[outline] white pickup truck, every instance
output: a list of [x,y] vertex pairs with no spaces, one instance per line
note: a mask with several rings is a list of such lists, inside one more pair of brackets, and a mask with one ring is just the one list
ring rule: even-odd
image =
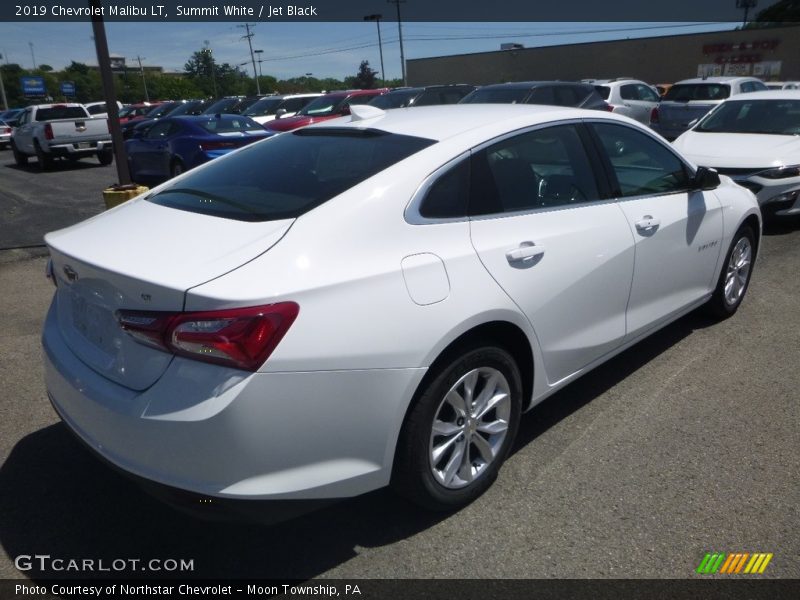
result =
[[19,165],[26,164],[30,156],[37,156],[39,168],[44,170],[50,167],[54,158],[60,157],[75,160],[88,156],[96,156],[102,166],[110,164],[113,159],[112,142],[106,118],[92,118],[82,104],[68,103],[66,104],[46,104],[30,106],[20,115],[17,126],[12,133],[11,144],[15,161]]

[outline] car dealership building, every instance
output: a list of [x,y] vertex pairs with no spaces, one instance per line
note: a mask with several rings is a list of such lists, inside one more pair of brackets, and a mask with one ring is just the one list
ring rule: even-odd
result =
[[697,76],[734,75],[751,75],[767,80],[800,80],[800,26],[792,26],[597,42],[530,48],[523,48],[518,44],[503,44],[504,50],[470,54],[407,60],[409,85],[427,85],[439,83],[463,83],[486,84],[510,81],[603,79],[626,76],[654,83],[668,83]]

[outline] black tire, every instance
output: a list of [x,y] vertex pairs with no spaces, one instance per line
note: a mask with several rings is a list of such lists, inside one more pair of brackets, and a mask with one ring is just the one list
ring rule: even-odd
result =
[[[749,225],[744,225],[736,233],[726,254],[717,284],[712,296],[704,307],[710,315],[719,319],[725,319],[735,314],[742,302],[750,282],[755,256],[755,234]],[[747,252],[746,261],[746,269],[736,267],[735,263],[744,264],[734,258],[734,252],[738,257],[743,249]]]
[[182,162],[178,159],[174,159],[170,166],[170,178],[173,178],[185,172],[186,171],[185,167]]
[[12,140],[11,145],[12,152],[15,162],[18,166],[23,166],[27,165],[28,161],[28,156],[20,152]]
[[[519,422],[522,403],[522,386],[519,368],[510,354],[502,348],[491,345],[467,347],[431,371],[426,377],[416,395],[400,434],[395,456],[391,485],[395,492],[428,509],[442,511],[456,510],[472,502],[491,486],[514,441]],[[508,402],[486,412],[484,416],[494,422],[508,424],[503,438],[495,438],[480,429],[491,423],[473,414],[466,419],[460,417],[445,398],[453,388],[464,391],[462,379],[471,373],[475,373],[474,397],[480,401],[480,392],[487,389],[496,373],[500,373],[507,390]],[[485,448],[494,448],[495,454],[488,462],[474,440],[480,435],[486,442],[479,445]],[[462,427],[459,432],[443,434],[434,433],[434,422],[453,428]],[[448,467],[450,465],[462,465],[454,471],[447,484]],[[437,441],[439,449],[449,445],[435,460]],[[454,418],[452,422],[447,422],[446,411],[450,411]]]
[[105,166],[110,165],[113,161],[114,156],[112,151],[101,151],[97,153],[97,158],[100,165]]
[[37,141],[34,141],[34,147],[38,164],[38,168],[42,171],[48,170],[52,165],[52,157],[48,156],[43,150]]

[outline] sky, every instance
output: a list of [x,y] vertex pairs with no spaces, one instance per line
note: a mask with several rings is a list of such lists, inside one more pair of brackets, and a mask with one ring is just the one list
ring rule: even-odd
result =
[[[517,42],[527,47],[651,36],[732,30],[734,23],[585,23],[579,22],[557,23],[431,23],[410,22],[402,24],[405,59],[500,50],[500,43]],[[318,78],[333,77],[339,79],[355,74],[361,61],[367,59],[374,70],[381,71],[376,22],[260,22],[253,29],[253,48],[262,50],[261,73],[282,79],[310,74]],[[242,64],[252,74],[249,50],[243,25],[228,22],[212,23],[132,23],[106,22],[106,29],[110,53],[126,56],[128,66],[136,65],[136,57],[141,55],[143,65],[160,66],[167,71],[181,71],[188,58],[207,41],[218,63]],[[97,64],[90,23],[0,22],[0,52],[3,62],[17,63],[26,68],[46,63],[59,71],[72,61]],[[401,69],[397,22],[380,22],[386,79],[401,78]]]

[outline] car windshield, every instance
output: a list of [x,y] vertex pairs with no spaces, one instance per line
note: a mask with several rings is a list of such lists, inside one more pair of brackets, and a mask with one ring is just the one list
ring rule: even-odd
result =
[[320,205],[388,167],[433,144],[434,140],[370,130],[325,128],[321,129],[303,129],[280,135],[250,146],[228,157],[210,163],[201,169],[191,172],[169,187],[147,198],[151,203],[195,213],[244,221],[268,221],[295,218]]
[[599,85],[595,85],[594,88],[603,99],[606,100],[609,98],[611,90],[610,86]]
[[710,113],[698,124],[695,130],[700,132],[787,135],[800,135],[800,100],[762,100],[734,100],[725,102]]
[[699,83],[697,84],[676,84],[669,89],[664,96],[662,100],[669,101],[681,102],[698,101],[721,100],[730,97],[730,86],[726,84],[706,83]]
[[242,114],[248,116],[263,116],[275,114],[279,106],[284,101],[280,98],[264,98],[259,100],[245,110]]
[[381,109],[389,109],[407,106],[412,99],[419,93],[419,90],[407,90],[409,91],[396,92],[392,92],[376,97],[368,103],[371,105]]
[[71,107],[65,106],[54,106],[49,108],[42,108],[36,111],[36,121],[46,121],[62,119],[84,119],[88,116],[85,110],[82,106],[75,106]]
[[314,100],[296,114],[298,115],[311,116],[325,116],[335,114],[346,98],[346,96],[323,96]]
[[240,101],[236,98],[229,98],[220,100],[215,103],[211,104],[208,108],[204,110],[203,114],[211,114],[224,113]]
[[206,108],[207,104],[201,101],[190,101],[182,104],[173,110],[169,116],[192,115],[198,115]]
[[221,115],[217,118],[213,118],[200,122],[199,125],[207,131],[213,133],[221,134],[248,131],[265,131],[262,126],[248,118],[232,115]]
[[498,89],[479,89],[472,92],[463,98],[460,102],[465,104],[474,103],[490,103],[509,104],[522,103],[528,95],[530,90],[526,88],[500,88]]

